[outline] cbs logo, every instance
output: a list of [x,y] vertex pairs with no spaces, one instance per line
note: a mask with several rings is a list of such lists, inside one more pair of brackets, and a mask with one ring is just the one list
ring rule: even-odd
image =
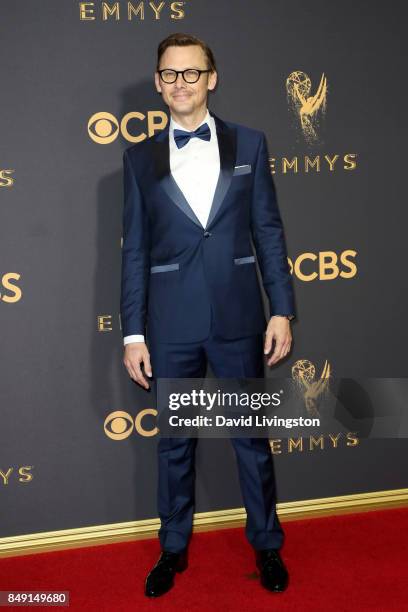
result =
[[349,249],[342,252],[339,257],[334,251],[322,251],[317,253],[306,252],[301,254],[293,261],[288,257],[291,273],[301,280],[307,282],[317,279],[322,280],[332,280],[338,277],[347,278],[353,278],[357,272],[357,267],[353,260],[358,253],[353,250]]
[[159,430],[154,423],[154,418],[158,414],[157,410],[148,408],[140,411],[133,420],[130,414],[124,411],[114,411],[107,416],[104,422],[104,430],[106,435],[113,440],[123,440],[127,438],[132,434],[134,430],[140,435],[144,437],[151,437],[157,435]]
[[[119,123],[115,116],[108,112],[98,112],[91,116],[88,122],[88,134],[93,141],[99,144],[109,144],[116,140],[120,133],[124,138],[130,142],[137,143],[146,139],[151,136],[157,131],[164,129],[166,127],[168,120],[166,113],[162,111],[148,111],[146,115],[140,112],[133,111],[126,114]],[[133,120],[140,122],[146,122],[145,129],[147,128],[147,133],[143,130],[143,125],[138,134],[132,134],[129,130],[129,124]]]
[[[12,303],[16,302],[20,300],[22,296],[22,292],[20,288],[12,283],[10,279],[16,280],[20,280],[20,274],[11,272],[5,274],[1,277],[0,284],[0,300],[8,303]],[[3,288],[7,290],[12,294],[3,294],[1,290]]]

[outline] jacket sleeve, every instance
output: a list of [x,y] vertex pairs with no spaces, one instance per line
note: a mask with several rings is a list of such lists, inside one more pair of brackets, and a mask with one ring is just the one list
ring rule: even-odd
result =
[[256,250],[263,283],[268,298],[270,309],[270,317],[276,314],[296,316],[293,283],[288,262],[286,245],[283,226],[277,202],[276,192],[270,169],[267,145],[265,134],[261,133],[255,168],[251,220],[251,227],[253,239]]
[[148,221],[141,192],[140,192],[127,150],[125,150],[123,156],[123,191],[124,199],[122,236],[123,236],[122,253],[120,314],[123,337],[136,334],[145,335],[146,322],[146,308],[149,266],[149,248]]

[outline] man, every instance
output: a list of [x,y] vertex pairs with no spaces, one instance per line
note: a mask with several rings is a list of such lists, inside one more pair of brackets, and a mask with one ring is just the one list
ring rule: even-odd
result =
[[[165,129],[143,142],[127,148],[124,153],[124,195],[121,318],[124,341],[124,363],[131,378],[147,390],[149,384],[142,371],[149,377],[177,378],[204,377],[208,361],[216,378],[263,377],[264,357],[274,350],[266,362],[272,366],[289,353],[292,339],[289,320],[295,315],[294,297],[282,225],[269,165],[266,139],[263,132],[222,120],[207,109],[207,95],[216,87],[217,75],[214,57],[206,43],[192,36],[179,33],[170,35],[159,44],[154,86],[170,109],[170,121]],[[162,438],[158,442],[158,511],[161,522],[159,533],[161,548],[160,558],[146,579],[145,594],[153,597],[165,593],[173,586],[175,572],[186,570],[188,541],[191,535],[194,504],[194,456],[197,439]],[[272,456],[268,438],[232,438],[238,465],[242,493],[247,514],[246,535],[253,547],[263,586],[272,591],[283,591],[287,586],[288,574],[279,553],[284,535],[277,516]],[[265,334],[266,322],[250,236],[253,240],[271,315]]]

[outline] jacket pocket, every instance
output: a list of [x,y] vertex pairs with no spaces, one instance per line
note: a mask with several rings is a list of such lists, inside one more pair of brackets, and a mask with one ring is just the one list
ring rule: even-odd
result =
[[234,263],[237,265],[247,264],[250,263],[255,263],[255,256],[253,255],[251,256],[243,257],[234,259]]
[[156,273],[172,271],[180,269],[179,268],[179,263],[173,263],[175,264],[160,265],[151,267],[150,270],[151,273]]
[[248,174],[246,173],[251,173],[252,169],[250,164],[246,164],[237,166],[234,167],[233,176],[237,175]]

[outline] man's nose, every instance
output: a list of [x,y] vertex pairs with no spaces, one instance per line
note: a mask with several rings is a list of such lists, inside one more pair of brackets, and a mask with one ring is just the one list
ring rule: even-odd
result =
[[175,83],[175,84],[178,88],[180,85],[185,85],[185,80],[184,82],[183,75],[180,73],[178,73],[177,76]]

